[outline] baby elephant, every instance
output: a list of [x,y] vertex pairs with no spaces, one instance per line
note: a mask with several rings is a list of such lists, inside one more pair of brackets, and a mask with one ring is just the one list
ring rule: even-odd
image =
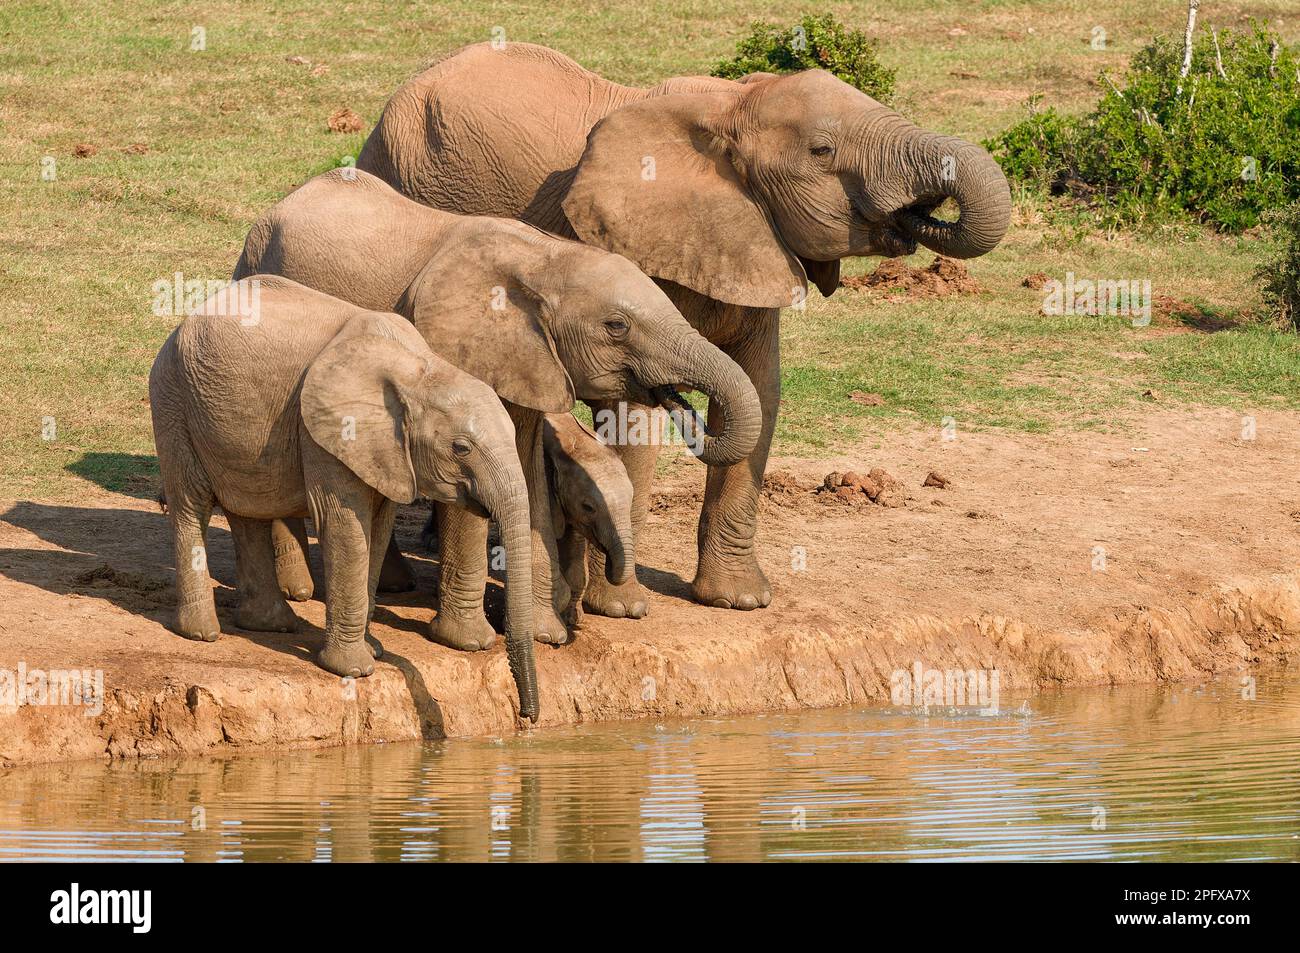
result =
[[392,530],[396,506],[422,496],[497,519],[505,548],[507,576],[507,650],[523,716],[536,721],[538,702],[534,663],[529,521],[526,489],[511,420],[491,388],[436,356],[408,321],[395,315],[368,311],[278,277],[252,276],[211,297],[169,335],[155,361],[148,381],[155,441],[173,531],[177,574],[176,631],[188,638],[213,642],[220,633],[206,564],[205,535],[214,504],[223,508],[234,536],[240,604],[236,620],[242,628],[292,632],[297,619],[276,586],[270,520],[311,515],[320,537],[327,587],[325,644],[316,657],[322,668],[341,676],[368,676],[381,649],[367,634],[379,570]]
[[[616,587],[625,585],[634,579],[635,563],[632,523],[633,485],[617,452],[605,444],[571,414],[546,414],[543,433],[545,459],[552,500],[552,513],[559,554],[559,565],[573,593],[572,615],[580,621],[582,600],[587,584],[587,544],[589,540],[604,553],[605,581]],[[645,615],[645,602],[637,602],[620,612],[605,612],[611,615],[639,617]]]
[[[634,579],[635,561],[632,521],[633,485],[617,452],[603,443],[570,413],[546,414],[543,421],[544,459],[550,497],[553,530],[559,554],[559,566],[572,593],[569,615],[580,625],[582,601],[587,585],[587,543],[592,543],[603,553],[606,580],[613,586],[622,586]],[[424,546],[432,551],[439,542],[439,522],[446,523],[437,503],[420,536]],[[644,617],[645,602],[635,602],[616,616]],[[472,650],[491,647],[491,638],[459,647]],[[477,592],[465,594],[470,599],[477,598]]]

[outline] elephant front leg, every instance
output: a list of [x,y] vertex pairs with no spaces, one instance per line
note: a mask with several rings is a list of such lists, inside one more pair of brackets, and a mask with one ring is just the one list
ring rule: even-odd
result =
[[317,664],[328,671],[343,677],[363,677],[374,673],[374,656],[365,639],[374,593],[370,583],[378,574],[371,569],[379,557],[372,558],[371,545],[375,502],[367,497],[374,492],[358,486],[349,494],[321,493],[311,494],[312,512],[324,558],[326,594],[326,621],[325,644],[316,657]]
[[[709,467],[698,531],[698,559],[696,575],[691,585],[692,597],[699,603],[720,608],[753,609],[770,605],[772,588],[757,561],[755,550],[759,495],[775,426],[780,394],[779,311],[762,311],[749,336],[726,350],[751,379],[759,396],[762,412],[762,429],[754,451],[745,459],[730,467]],[[711,401],[708,415],[712,424],[721,414]]]
[[383,658],[383,645],[370,631],[375,609],[377,588],[388,549],[394,538],[393,531],[398,505],[393,501],[385,498],[380,503],[374,516],[369,543],[370,553],[368,580],[369,603],[365,639],[372,656],[376,659]]
[[[582,598],[587,587],[587,560],[588,550],[587,541],[578,530],[570,525],[557,540],[557,547],[561,569],[571,592],[571,604],[569,613],[574,629],[581,627],[582,617]],[[558,505],[553,501],[552,506]]]
[[[587,586],[582,595],[582,606],[589,612],[607,617],[640,619],[648,614],[649,592],[636,578],[635,571],[628,582],[618,585],[608,582],[605,573],[605,553],[597,546],[590,546],[587,557]],[[652,443],[631,445],[617,442],[615,448],[633,486],[633,496],[631,517],[635,550],[639,555],[644,526],[647,518],[654,473],[660,447]],[[617,421],[618,403],[613,401],[589,402],[599,435],[600,413],[610,413],[614,415],[611,419]],[[639,412],[651,413],[652,408],[637,404],[628,404],[627,415]]]
[[484,613],[484,592],[488,576],[487,546],[489,521],[460,508],[438,503],[434,507],[440,553],[439,598],[437,615],[430,623],[428,637],[434,642],[462,651],[477,651],[491,648],[497,636]]
[[298,618],[286,601],[277,581],[275,554],[272,542],[272,526],[269,521],[249,519],[226,513],[234,541],[239,606],[236,613],[236,623],[240,628],[257,631],[292,632],[296,630]]

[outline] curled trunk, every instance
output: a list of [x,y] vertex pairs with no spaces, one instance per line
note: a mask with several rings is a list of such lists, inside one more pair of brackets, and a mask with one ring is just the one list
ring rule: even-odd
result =
[[[738,364],[692,329],[679,343],[681,358],[671,362],[670,379],[653,388],[652,393],[657,403],[674,416],[692,452],[705,464],[711,466],[729,466],[738,463],[750,454],[756,445],[763,423],[760,401],[751,381]],[[692,406],[674,390],[672,385],[684,385],[706,394],[721,417],[710,430]]]
[[[1010,188],[1000,166],[986,150],[962,139],[926,132],[901,119],[873,154],[884,158],[874,163],[870,180],[887,183],[886,189],[895,194],[893,217],[899,229],[920,244],[944,256],[961,259],[976,257],[991,251],[1003,238],[1009,223],[1011,207]],[[959,208],[959,219],[946,222],[931,215],[948,198]]]

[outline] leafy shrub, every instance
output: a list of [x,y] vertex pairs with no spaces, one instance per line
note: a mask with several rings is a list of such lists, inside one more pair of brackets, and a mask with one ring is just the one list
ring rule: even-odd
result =
[[[1195,39],[1190,75],[1181,78],[1182,41],[1159,37],[1134,57],[1122,90],[1103,77],[1107,90],[1092,113],[1081,117],[1064,117],[1051,110],[1038,112],[986,143],[1009,176],[1032,186],[1074,179],[1096,191],[1097,200],[1119,221],[1190,214],[1224,231],[1240,231],[1257,224],[1263,211],[1300,199],[1300,54],[1257,25],[1249,32],[1238,35],[1226,31],[1217,37],[1205,30]],[[1045,151],[1040,159],[1031,154],[1039,147]]]
[[753,72],[789,73],[818,68],[829,71],[842,80],[882,102],[887,102],[893,93],[896,72],[878,63],[875,43],[859,30],[847,31],[831,14],[819,16],[806,16],[795,26],[784,30],[759,22],[753,23],[751,35],[738,43],[736,56],[715,66],[710,75],[736,80]]
[[1265,305],[1280,324],[1300,331],[1300,201],[1286,208],[1267,212],[1263,219],[1275,241],[1275,252],[1257,268],[1255,278],[1263,282],[1262,291]]
[[1060,115],[1053,107],[1037,112],[1038,96],[1030,101],[1031,112],[1028,118],[1007,130],[994,140],[985,143],[996,155],[1005,173],[1013,180],[1044,190],[1073,173],[1072,158],[1075,152],[1074,138],[1078,135],[1076,118]]

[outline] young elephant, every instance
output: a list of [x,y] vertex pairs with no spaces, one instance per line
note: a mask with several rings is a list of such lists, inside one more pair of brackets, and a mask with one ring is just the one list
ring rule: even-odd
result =
[[[633,485],[616,451],[602,442],[571,414],[548,414],[544,423],[544,450],[553,504],[553,517],[561,568],[572,592],[575,619],[579,619],[588,582],[587,543],[592,542],[602,553],[606,581],[615,587],[627,585],[635,569],[632,523]],[[606,614],[639,618],[645,614],[645,604],[634,604]]]
[[256,276],[239,282],[210,299],[171,333],[154,362],[148,383],[155,440],[173,532],[177,573],[176,631],[188,638],[213,642],[220,632],[206,566],[205,535],[214,504],[225,510],[235,541],[240,604],[236,623],[248,629],[292,631],[297,620],[275,585],[270,520],[311,515],[320,536],[327,588],[325,645],[316,657],[321,667],[341,676],[368,676],[382,648],[366,635],[379,571],[398,503],[409,503],[418,495],[494,516],[501,528],[507,560],[507,651],[519,693],[520,715],[536,720],[538,704],[533,656],[527,499],[511,421],[491,388],[435,356],[409,322],[395,315],[364,310],[281,278]]
[[[559,565],[572,594],[571,613],[577,626],[588,582],[587,549],[588,541],[600,550],[606,580],[614,587],[628,583],[635,569],[634,545],[631,521],[633,486],[616,451],[603,443],[571,414],[546,414],[543,427],[545,461]],[[432,549],[438,536],[439,515],[436,504],[420,537],[426,547]],[[645,615],[645,604],[635,604],[610,615],[638,617]]]
[[[571,596],[559,570],[542,451],[542,415],[570,410],[575,399],[661,404],[679,414],[683,403],[674,388],[685,385],[708,395],[717,425],[708,435],[693,416],[697,457],[711,465],[738,461],[752,450],[763,422],[757,393],[740,367],[691,327],[652,281],[622,256],[549,235],[516,221],[449,214],[413,202],[365,172],[347,169],[319,175],[280,202],[251,228],[234,277],[260,272],[280,274],[363,307],[395,311],[410,319],[436,352],[493,387],[515,420],[529,497],[533,543],[534,615],[538,640],[560,645],[569,639],[563,616]],[[443,553],[439,612],[430,636],[443,644],[472,651],[490,643],[493,635],[481,605],[487,574],[487,523],[457,511],[439,528]],[[594,575],[584,601],[594,611],[612,615],[644,613],[645,593],[630,572],[622,585],[611,584],[603,572]],[[302,594],[311,587],[297,544],[284,535],[276,541],[292,556],[277,563],[283,585]],[[400,565],[401,555],[393,546],[389,556]]]

